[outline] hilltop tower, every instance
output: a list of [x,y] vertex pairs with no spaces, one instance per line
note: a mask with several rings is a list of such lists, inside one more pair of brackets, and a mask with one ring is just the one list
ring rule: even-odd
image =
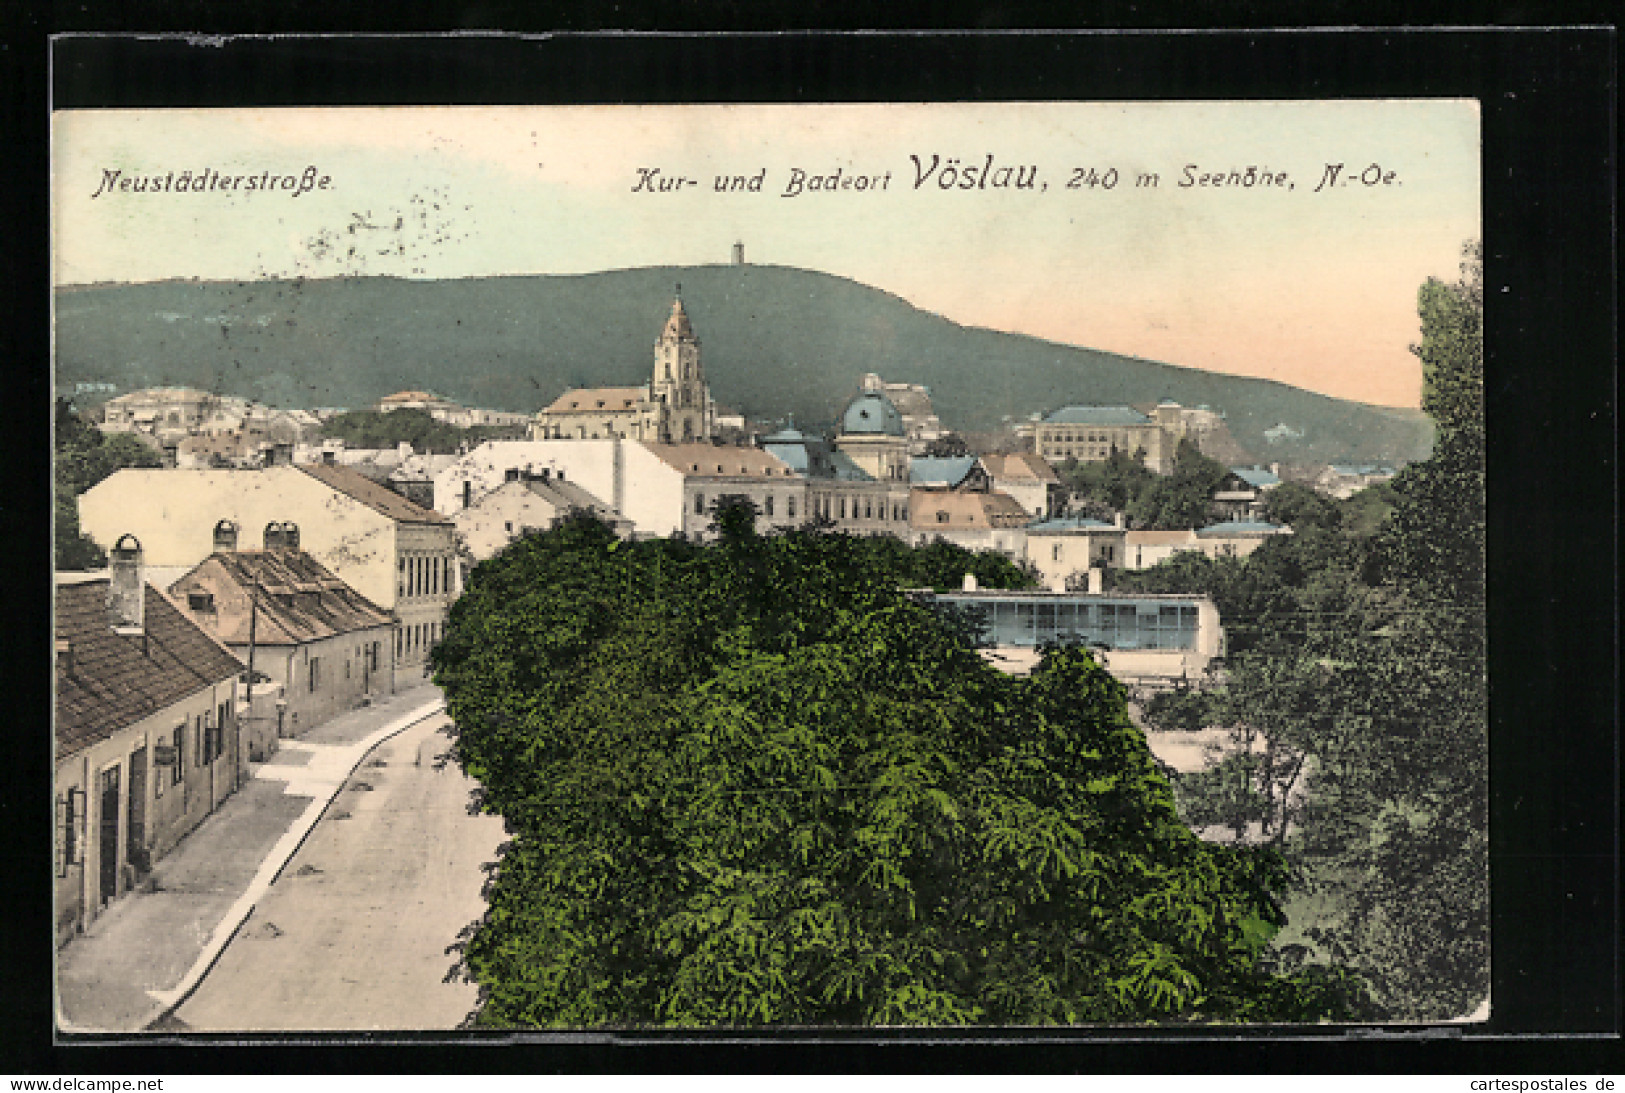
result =
[[709,406],[700,355],[700,344],[682,303],[679,284],[670,314],[654,347],[654,366],[650,390],[651,401],[662,407],[662,441],[679,442],[709,439],[712,433]]

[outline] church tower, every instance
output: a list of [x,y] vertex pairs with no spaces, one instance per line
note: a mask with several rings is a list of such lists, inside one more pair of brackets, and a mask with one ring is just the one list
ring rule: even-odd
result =
[[659,407],[661,440],[668,442],[707,440],[711,435],[710,406],[700,358],[700,345],[682,303],[679,285],[670,315],[654,347],[654,367],[650,391],[651,400]]

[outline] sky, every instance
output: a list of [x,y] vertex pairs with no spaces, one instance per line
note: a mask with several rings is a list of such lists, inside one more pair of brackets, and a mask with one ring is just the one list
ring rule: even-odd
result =
[[1479,105],[1464,99],[1305,102],[1061,103],[67,111],[53,115],[53,252],[55,284],[367,275],[445,278],[508,274],[573,274],[631,267],[725,263],[738,241],[748,262],[815,269],[881,288],[953,321],[1203,369],[1273,379],[1339,397],[1406,408],[1420,404],[1416,291],[1426,278],[1455,279],[1463,243],[1480,235]]

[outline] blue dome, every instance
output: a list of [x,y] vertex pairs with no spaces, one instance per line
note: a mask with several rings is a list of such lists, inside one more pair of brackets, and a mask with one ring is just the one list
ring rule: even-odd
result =
[[847,435],[862,434],[900,436],[904,435],[902,418],[895,406],[886,396],[878,392],[870,391],[860,395],[849,404],[842,418],[842,433]]

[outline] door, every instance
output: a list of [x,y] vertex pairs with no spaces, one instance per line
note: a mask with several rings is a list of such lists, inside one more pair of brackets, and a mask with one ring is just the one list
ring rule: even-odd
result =
[[120,769],[115,767],[102,773],[100,782],[99,875],[99,903],[105,907],[117,894],[120,805]]
[[130,769],[126,831],[126,860],[134,865],[139,872],[146,873],[148,864],[144,825],[147,775],[147,750],[144,746],[131,753],[129,763]]

